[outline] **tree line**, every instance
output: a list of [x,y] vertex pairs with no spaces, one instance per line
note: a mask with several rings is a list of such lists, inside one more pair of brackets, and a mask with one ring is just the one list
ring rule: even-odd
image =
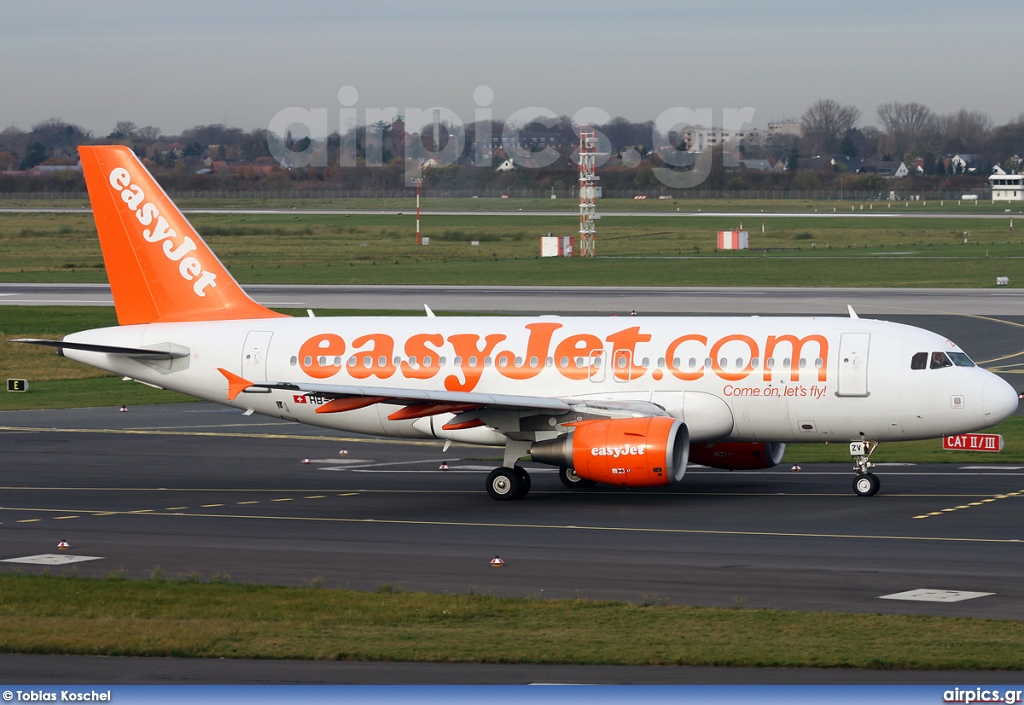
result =
[[[420,134],[408,133],[400,115],[393,120],[362,126],[318,140],[270,134],[265,128],[248,131],[220,124],[197,125],[177,135],[164,135],[159,128],[121,120],[106,136],[97,136],[77,125],[52,118],[24,131],[12,126],[0,132],[0,192],[84,190],[80,174],[73,170],[31,170],[40,166],[66,166],[78,163],[76,148],[81,144],[120,143],[130,146],[169,189],[199,191],[320,189],[351,190],[399,189],[408,185],[408,163],[423,162],[454,138],[464,148],[446,163],[422,170],[427,187],[474,190],[565,187],[575,182],[576,167],[574,159],[579,127],[566,118],[544,124],[507,125],[501,121],[442,128],[437,136],[429,124]],[[830,188],[841,179],[847,190],[883,190],[887,182],[873,174],[845,175],[842,158],[873,158],[913,163],[920,157],[924,173],[913,176],[915,188],[938,190],[982,185],[989,172],[966,174],[946,173],[945,164],[953,154],[974,154],[987,166],[998,164],[1008,169],[1020,168],[1019,157],[1024,154],[1024,115],[999,127],[984,113],[965,109],[942,115],[918,103],[887,102],[877,107],[878,127],[864,124],[859,109],[827,98],[813,103],[799,119],[803,133],[726,146],[737,158],[779,160],[793,168],[778,174],[725,168],[719,146],[714,152],[711,170],[701,188],[741,190]],[[664,150],[686,150],[679,134],[660,135],[652,121],[634,122],[618,117],[595,127],[600,136],[602,184],[609,189],[653,189],[660,186],[651,169],[665,167]],[[542,167],[497,172],[495,166],[525,154],[554,154],[554,161]],[[319,152],[321,166],[283,167],[273,148],[283,144],[290,154]],[[834,177],[825,172],[802,173],[799,167],[815,157],[838,157]],[[477,147],[477,135],[488,135],[484,152]],[[511,133],[517,142],[511,148],[506,138]]]

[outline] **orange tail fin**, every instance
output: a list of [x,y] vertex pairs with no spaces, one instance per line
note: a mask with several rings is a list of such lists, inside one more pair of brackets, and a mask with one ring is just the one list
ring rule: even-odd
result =
[[119,323],[123,325],[147,323],[285,317],[256,303],[245,293],[131,150],[121,145],[78,147]]

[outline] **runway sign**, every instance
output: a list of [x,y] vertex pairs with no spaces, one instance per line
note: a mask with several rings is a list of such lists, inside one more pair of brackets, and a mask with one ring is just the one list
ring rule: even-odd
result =
[[25,564],[53,566],[63,565],[80,562],[96,560],[101,560],[103,557],[80,556],[65,554],[42,554],[18,558],[6,559],[0,562],[18,563]]
[[7,379],[7,392],[28,392],[28,381],[24,379]]
[[970,433],[943,437],[943,449],[948,450],[974,451],[989,452],[1000,452],[1003,448],[1003,439],[1001,435],[993,434],[979,434]]

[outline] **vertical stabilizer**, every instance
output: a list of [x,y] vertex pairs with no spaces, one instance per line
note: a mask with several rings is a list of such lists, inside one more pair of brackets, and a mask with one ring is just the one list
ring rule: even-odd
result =
[[118,319],[121,325],[149,323],[284,317],[254,302],[242,289],[130,149],[119,145],[78,147]]

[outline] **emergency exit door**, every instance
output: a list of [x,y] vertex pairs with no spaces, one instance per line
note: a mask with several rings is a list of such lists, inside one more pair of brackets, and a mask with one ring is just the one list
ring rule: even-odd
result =
[[836,393],[840,396],[868,396],[868,357],[870,341],[870,333],[844,333],[841,337],[839,356],[838,389]]

